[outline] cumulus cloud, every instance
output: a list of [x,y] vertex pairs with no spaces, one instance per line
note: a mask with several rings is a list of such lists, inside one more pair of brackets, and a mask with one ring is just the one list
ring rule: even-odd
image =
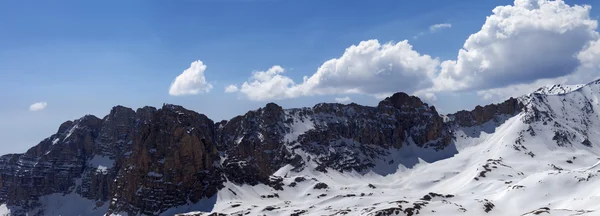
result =
[[[301,82],[296,82],[284,74],[284,68],[275,65],[270,70],[254,72],[251,78],[241,86],[240,92],[252,100],[265,100],[291,98],[310,95],[363,94],[381,98],[398,91],[414,94],[431,101],[436,100],[436,92],[475,92],[483,98],[491,99],[495,97],[528,93],[550,82],[571,84],[576,81],[585,82],[594,77],[599,77],[597,72],[600,67],[600,35],[596,30],[598,25],[596,20],[590,18],[591,6],[581,5],[569,5],[561,0],[515,0],[513,5],[496,7],[486,19],[481,29],[467,38],[455,59],[441,62],[437,58],[417,52],[407,41],[384,43],[374,40],[363,41],[347,48],[341,56],[324,62],[312,75],[304,77]],[[452,27],[448,22],[430,26],[430,32]]]
[[40,111],[46,108],[47,104],[46,102],[36,102],[38,103],[31,104],[29,108],[30,111]]
[[202,61],[199,60],[192,62],[189,68],[185,70],[179,75],[175,79],[172,83],[169,90],[169,94],[173,96],[191,95],[195,95],[195,94],[208,92],[214,87],[209,83],[207,82],[203,72],[206,70],[206,65],[204,65]]
[[532,0],[516,0],[513,5],[496,7],[480,30],[469,37],[458,54],[457,60],[444,61],[441,65],[441,71],[435,82],[435,91],[453,90],[478,90],[495,88],[511,85],[531,83],[537,80],[563,76],[572,73],[581,64],[576,56],[590,41],[598,38],[597,27],[597,21],[589,18],[590,6],[570,6],[562,1]]
[[243,83],[240,89],[240,92],[246,95],[249,99],[254,100],[261,100],[280,99],[296,97],[301,95],[294,93],[292,93],[292,89],[295,88],[295,82],[290,78],[282,75],[285,71],[280,65],[276,65],[265,71],[254,71],[252,75],[248,81]]
[[441,29],[447,28],[451,28],[452,26],[452,24],[448,23],[442,23],[438,24],[435,24],[430,26],[429,28],[430,32],[435,32]]
[[279,66],[273,66],[270,70],[254,72],[250,80],[242,85],[240,91],[253,100],[279,99],[310,95],[335,94],[346,94],[350,93],[371,95],[388,94],[399,91],[413,92],[419,89],[430,87],[438,65],[439,60],[430,56],[421,54],[413,50],[408,41],[381,44],[376,40],[368,40],[349,47],[340,57],[329,60],[322,64],[313,75],[309,77],[305,76],[302,83],[297,84],[290,78],[283,75],[284,69]]
[[600,39],[595,41],[590,42],[588,46],[576,56],[581,61],[582,65],[582,67],[584,67],[592,69],[596,69],[600,68]]
[[237,86],[235,85],[229,85],[227,86],[226,86],[224,91],[227,93],[233,93],[238,91],[239,90]]
[[425,91],[416,91],[418,92],[414,92],[413,95],[417,96],[426,101],[427,102],[432,102],[437,100],[437,98],[435,94],[431,92]]
[[304,91],[315,92],[321,94],[339,94],[348,93],[377,94],[388,92],[394,92],[402,90],[412,92],[431,85],[431,78],[434,77],[439,60],[428,55],[423,55],[413,50],[412,46],[406,40],[401,42],[380,44],[377,40],[369,40],[347,48],[343,55],[339,58],[329,60],[319,67],[316,73],[310,77],[306,78],[300,86]]
[[335,101],[339,103],[348,103],[352,101],[352,99],[350,97],[346,96],[347,97],[343,97],[335,98]]

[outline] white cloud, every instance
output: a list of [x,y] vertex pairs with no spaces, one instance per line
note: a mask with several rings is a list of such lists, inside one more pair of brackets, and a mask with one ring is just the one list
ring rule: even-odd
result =
[[292,89],[295,85],[294,81],[288,77],[281,75],[285,71],[280,65],[276,65],[265,71],[255,71],[249,81],[243,83],[240,89],[240,92],[246,95],[249,99],[254,100],[259,100],[280,99],[296,97],[301,95],[292,93]]
[[224,93],[233,93],[239,91],[238,87],[235,85],[228,85],[229,86],[226,86],[224,91],[226,92]]
[[35,103],[31,105],[30,104],[29,110],[32,111],[40,111],[46,108],[47,104],[46,102],[39,102]]
[[345,97],[335,98],[335,101],[339,103],[348,103],[352,101],[353,100],[349,97],[347,96]]
[[439,60],[431,57],[427,55],[423,55],[413,50],[411,45],[406,40],[401,42],[381,44],[376,40],[368,40],[347,48],[343,55],[339,58],[330,60],[321,65],[315,74],[304,80],[300,87],[305,91],[317,94],[342,94],[346,93],[377,94],[389,92],[403,91],[412,92],[431,85],[431,78],[434,77]]
[[413,36],[413,39],[417,39],[422,36],[425,35],[425,32],[419,32],[417,35]]
[[290,78],[283,75],[284,69],[279,66],[274,66],[267,71],[254,72],[250,80],[242,85],[240,92],[244,93],[250,100],[261,100],[291,98],[300,96],[328,94],[345,94],[354,93],[371,95],[388,94],[399,91],[413,92],[420,89],[430,87],[438,65],[440,61],[427,55],[422,55],[412,49],[411,45],[406,41],[395,43],[380,44],[377,40],[367,40],[347,48],[341,57],[329,60],[322,64],[312,76],[304,78],[303,83],[297,84]]
[[[495,7],[479,31],[469,36],[458,53],[456,60],[448,60],[440,63],[438,59],[418,52],[406,41],[382,44],[375,40],[362,41],[357,45],[349,46],[340,57],[324,62],[313,75],[307,76],[299,83],[282,74],[285,70],[277,65],[266,71],[254,72],[249,81],[243,84],[239,91],[252,100],[265,100],[291,98],[302,96],[333,94],[365,94],[380,98],[399,91],[417,95],[431,101],[436,100],[436,92],[474,92],[487,99],[503,96],[518,96],[532,91],[549,82],[557,82],[567,84],[584,83],[597,76],[600,68],[600,36],[597,30],[597,21],[590,18],[590,6],[568,5],[562,1],[536,0],[515,0],[513,5]],[[453,26],[448,22],[430,26],[429,33]]]
[[600,68],[600,39],[595,41],[590,42],[586,48],[581,52],[577,55],[577,57],[581,62],[583,67],[586,67],[592,69],[596,69]]
[[452,26],[452,24],[448,23],[438,23],[440,24],[436,24],[429,26],[429,31],[427,32],[419,32],[417,35],[413,36],[413,39],[417,39],[422,36],[426,34],[427,33],[434,33],[442,29],[447,28],[451,28]]
[[540,79],[546,79],[564,76],[574,72],[578,67],[580,63],[576,56],[590,41],[598,38],[597,27],[597,21],[589,18],[590,6],[569,6],[562,1],[532,0],[516,0],[513,6],[499,6],[494,9],[492,15],[488,16],[480,31],[471,35],[466,41],[463,48],[459,51],[457,61],[446,61],[441,64],[441,72],[435,81],[435,91],[456,90],[478,90],[496,88],[518,84],[528,84]]
[[437,100],[437,98],[435,94],[431,92],[423,91],[418,91],[413,93],[413,95],[420,97],[422,99],[427,102],[432,102]]
[[435,32],[441,29],[447,28],[451,28],[452,26],[452,24],[448,23],[442,23],[438,24],[435,24],[430,26],[429,28],[430,32]]
[[190,95],[194,95],[199,93],[208,92],[214,87],[211,84],[207,82],[203,72],[206,70],[206,65],[204,65],[202,61],[199,60],[192,62],[189,68],[185,70],[179,75],[175,79],[172,83],[169,90],[169,94],[173,96]]

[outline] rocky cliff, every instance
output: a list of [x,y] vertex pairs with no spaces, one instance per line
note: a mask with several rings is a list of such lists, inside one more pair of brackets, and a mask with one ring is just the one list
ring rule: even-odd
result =
[[500,119],[504,116],[513,116],[521,111],[525,108],[523,104],[520,100],[511,97],[507,100],[501,103],[497,104],[492,104],[484,106],[476,106],[474,110],[469,111],[463,110],[447,116],[451,117],[453,122],[462,127],[468,127],[477,125],[481,125],[489,121],[501,121]]
[[287,164],[294,170],[312,169],[317,172],[327,172],[331,170],[362,173],[379,169],[382,164],[395,165],[408,162],[395,158],[393,152],[405,149],[422,149],[429,152],[427,157],[441,159],[449,157],[457,151],[453,144],[452,125],[470,126],[484,123],[501,114],[513,115],[522,109],[523,105],[514,98],[500,104],[478,107],[471,111],[462,111],[452,115],[453,121],[445,122],[434,107],[422,102],[419,98],[402,93],[397,93],[381,102],[375,107],[363,106],[356,104],[318,104],[311,108],[285,109],[271,102],[264,107],[226,121],[214,122],[206,116],[175,105],[165,105],[159,109],[146,107],[135,110],[117,105],[102,119],[92,116],[85,116],[74,121],[67,121],[60,126],[57,132],[22,154],[11,154],[0,157],[0,202],[9,207],[12,215],[47,215],[40,201],[41,197],[56,194],[74,194],[95,203],[94,212],[111,213],[126,213],[130,215],[157,215],[171,208],[197,202],[215,195],[223,186],[224,182],[253,185],[262,184],[268,185],[276,190],[282,190],[281,178],[272,175]]

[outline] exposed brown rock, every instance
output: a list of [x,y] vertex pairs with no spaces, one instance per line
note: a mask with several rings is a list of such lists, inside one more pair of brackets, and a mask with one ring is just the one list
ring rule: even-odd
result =
[[502,115],[509,115],[511,116],[522,111],[524,109],[524,105],[516,99],[511,97],[511,98],[501,103],[497,104],[492,104],[484,106],[476,106],[474,110],[468,111],[462,110],[448,116],[454,117],[454,122],[461,126],[469,126],[480,125],[496,118]]
[[118,201],[111,203],[111,211],[124,211],[132,214],[139,213],[151,215],[165,210],[174,206],[183,205],[189,201],[196,202],[205,197],[210,197],[220,189],[222,180],[218,168],[213,165],[218,162],[219,157],[214,140],[214,123],[205,116],[173,105],[166,105],[161,109],[156,111],[146,124],[140,125],[138,133],[133,141],[131,156],[124,162],[125,167],[119,171],[116,181],[113,199]]

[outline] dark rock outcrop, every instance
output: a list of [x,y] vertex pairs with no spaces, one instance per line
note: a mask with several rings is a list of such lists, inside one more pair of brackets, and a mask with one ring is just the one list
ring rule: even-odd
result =
[[511,98],[501,103],[497,104],[492,104],[484,106],[476,106],[474,110],[468,111],[463,110],[449,115],[459,126],[466,127],[480,125],[504,115],[512,116],[522,111],[526,107],[519,100],[511,97]]
[[190,202],[194,203],[205,197],[209,197],[215,194],[221,187],[222,180],[219,167],[214,165],[219,162],[219,156],[214,138],[215,132],[213,121],[202,115],[179,106],[167,105],[155,112],[151,119],[145,123],[139,125],[137,134],[133,140],[131,152],[124,162],[126,166],[120,170],[115,181],[115,189],[111,206],[111,211],[121,211],[151,215],[168,209],[172,207],[186,204]]

